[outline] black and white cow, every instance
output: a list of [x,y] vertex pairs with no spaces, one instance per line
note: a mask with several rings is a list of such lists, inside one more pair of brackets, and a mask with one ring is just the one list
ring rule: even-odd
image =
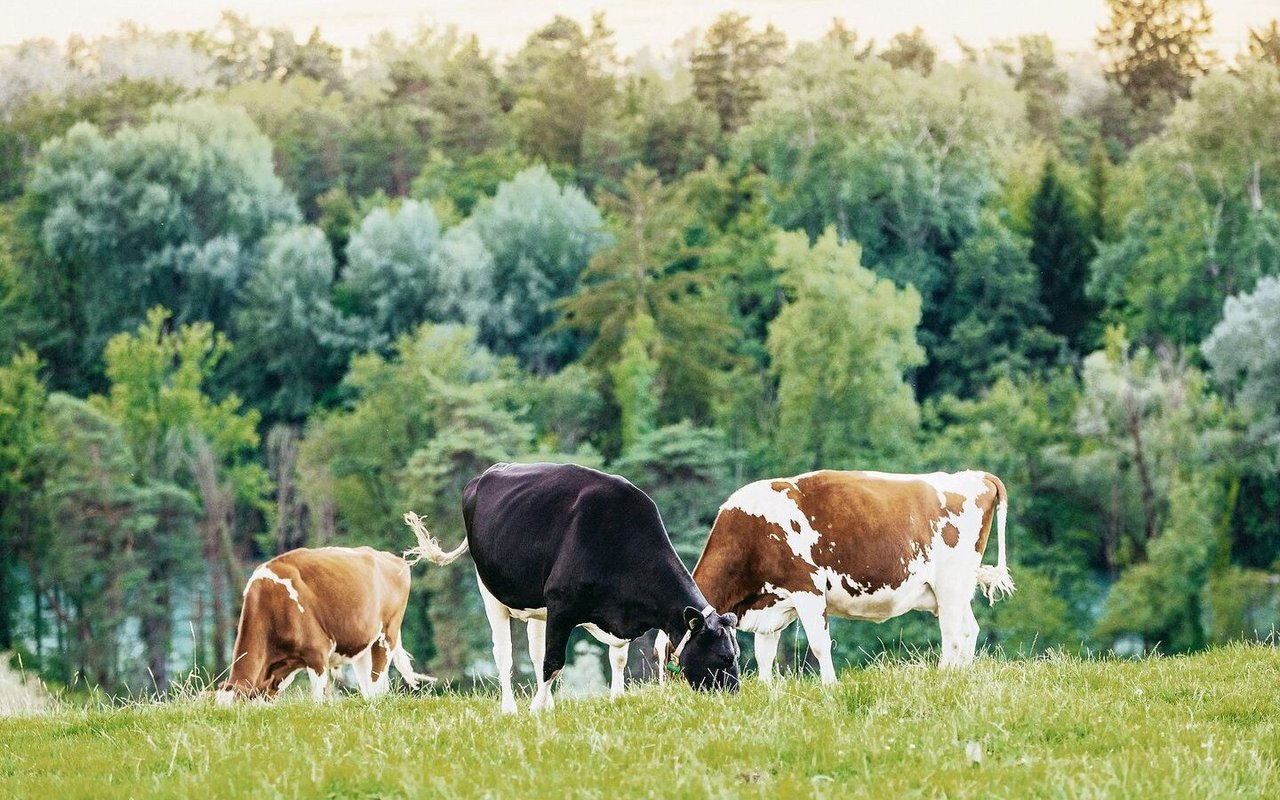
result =
[[678,643],[671,668],[680,670],[694,688],[736,690],[739,684],[738,647],[735,636],[736,615],[715,612],[674,552],[655,503],[642,491],[623,478],[573,464],[496,464],[465,487],[463,509],[467,539],[453,551],[444,553],[414,513],[404,515],[420,542],[413,552],[439,565],[449,564],[470,548],[493,637],[493,650],[501,686],[503,712],[516,711],[511,679],[513,661],[509,619],[527,620],[529,649],[539,683],[531,708],[535,711],[553,706],[551,683],[564,666],[569,633],[580,625],[611,648],[612,696],[621,694],[628,643],[655,627]]

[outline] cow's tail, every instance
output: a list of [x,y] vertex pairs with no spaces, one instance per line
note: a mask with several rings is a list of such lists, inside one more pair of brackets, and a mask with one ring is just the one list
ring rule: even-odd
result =
[[446,553],[433,536],[427,531],[424,521],[415,513],[411,511],[405,513],[403,519],[413,532],[418,542],[417,546],[403,552],[403,558],[411,565],[415,564],[424,558],[437,565],[449,565],[468,550],[468,543],[465,539],[458,547]]
[[985,478],[994,484],[996,489],[997,501],[995,512],[995,522],[997,537],[997,562],[996,566],[980,565],[977,574],[977,582],[990,604],[1001,598],[1012,594],[1016,588],[1008,569],[1006,551],[1006,534],[1008,501],[1005,486],[996,476],[988,474]]
[[430,684],[435,683],[436,678],[432,676],[414,672],[412,665],[412,658],[401,642],[392,653],[392,662],[406,683],[412,688],[416,688],[423,682]]

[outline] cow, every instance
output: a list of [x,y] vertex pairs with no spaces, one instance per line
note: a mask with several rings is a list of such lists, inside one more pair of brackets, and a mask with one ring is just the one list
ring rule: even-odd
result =
[[[825,684],[835,682],[827,615],[880,622],[918,608],[938,616],[942,641],[939,667],[964,666],[973,661],[979,628],[970,605],[977,585],[991,603],[1015,590],[1006,562],[1007,493],[998,477],[982,471],[918,474],[822,470],[788,478],[760,480],[735,491],[722,505],[692,576],[711,604],[739,615],[741,629],[755,633],[755,651],[761,680],[769,683],[781,633],[795,618],[800,620]],[[997,565],[985,566],[981,563],[994,516],[997,533]],[[669,641],[660,635],[656,645],[659,655],[669,649]]]
[[610,647],[611,697],[621,694],[629,641],[656,627],[679,642],[666,666],[683,674],[694,688],[737,691],[739,683],[736,615],[716,613],[676,555],[654,502],[624,478],[574,464],[497,464],[469,482],[462,495],[466,539],[452,551],[445,553],[413,512],[404,516],[420,543],[411,553],[443,566],[470,550],[491,632],[504,714],[517,711],[512,685],[511,617],[528,622],[529,651],[538,685],[531,703],[532,712],[554,707],[551,684],[565,664],[567,643],[573,628],[580,626]]
[[257,566],[245,586],[229,677],[217,692],[217,703],[228,706],[236,698],[272,698],[289,686],[299,672],[307,670],[312,697],[320,702],[328,696],[330,668],[351,663],[361,695],[376,698],[389,689],[389,665],[393,664],[411,688],[435,679],[415,672],[401,638],[401,624],[405,614],[410,585],[410,563],[396,555],[369,548],[325,547],[316,549],[296,548]]

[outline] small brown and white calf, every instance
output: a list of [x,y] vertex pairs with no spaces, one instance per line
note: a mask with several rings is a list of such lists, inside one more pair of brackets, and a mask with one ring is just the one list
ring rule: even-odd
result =
[[276,697],[304,668],[310,677],[312,697],[321,701],[327,696],[329,669],[351,663],[362,696],[373,697],[388,691],[388,670],[391,663],[410,686],[435,679],[414,672],[400,634],[410,588],[410,563],[398,556],[369,548],[326,547],[317,549],[299,548],[283,554],[257,567],[245,587],[230,676],[217,693],[218,704],[230,704],[235,698]]

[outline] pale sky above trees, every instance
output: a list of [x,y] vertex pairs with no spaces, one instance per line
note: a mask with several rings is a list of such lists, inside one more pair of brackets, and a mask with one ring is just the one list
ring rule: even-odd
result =
[[[720,14],[731,9],[748,15],[759,25],[770,21],[793,41],[817,38],[830,27],[832,17],[842,17],[848,27],[883,44],[895,33],[921,26],[946,57],[955,54],[954,36],[976,46],[1029,33],[1048,32],[1062,49],[1092,49],[1096,27],[1105,20],[1104,0],[897,0],[701,0],[553,0],[531,3],[503,0],[259,0],[55,0],[34,4],[13,0],[0,0],[0,46],[43,36],[61,42],[72,34],[94,37],[113,33],[128,19],[158,31],[211,27],[224,8],[248,15],[256,26],[289,26],[303,38],[318,24],[325,38],[348,48],[361,46],[372,33],[387,29],[403,34],[416,25],[454,25],[478,35],[484,47],[513,53],[531,32],[559,13],[587,23],[593,10],[604,11],[623,55],[647,46],[660,53],[692,28],[705,28]],[[1259,27],[1280,13],[1276,0],[1209,0],[1215,23],[1210,43],[1229,59],[1242,49],[1248,26]]]

